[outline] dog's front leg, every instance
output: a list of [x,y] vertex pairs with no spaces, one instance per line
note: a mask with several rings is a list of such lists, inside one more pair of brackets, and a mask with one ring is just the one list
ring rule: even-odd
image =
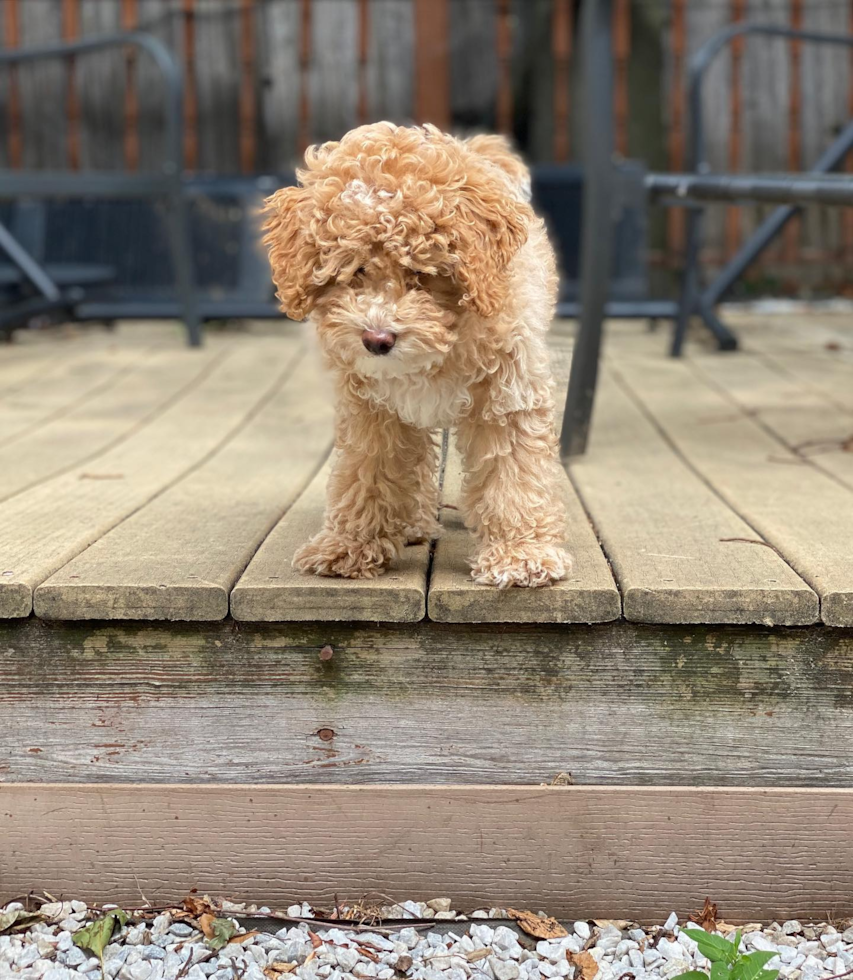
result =
[[499,419],[469,418],[459,425],[458,435],[465,468],[462,502],[465,519],[480,539],[480,550],[472,562],[472,576],[479,583],[505,588],[511,586],[538,587],[565,578],[571,566],[571,558],[562,546],[566,531],[566,517],[561,491],[551,408],[547,404],[544,408],[511,412]]
[[360,400],[355,403],[344,401],[339,405],[336,439],[337,457],[328,485],[326,514],[323,529],[296,553],[292,566],[302,572],[350,578],[372,578],[380,575],[407,543],[431,538],[437,531],[436,446],[431,432],[405,424],[393,413]]

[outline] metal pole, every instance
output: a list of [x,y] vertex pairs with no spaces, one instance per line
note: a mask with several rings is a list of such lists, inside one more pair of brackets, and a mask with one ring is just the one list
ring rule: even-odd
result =
[[563,459],[583,453],[586,449],[596,386],[604,315],[612,262],[614,169],[612,160],[613,144],[613,70],[611,36],[612,15],[611,0],[586,0],[582,7],[580,28],[583,78],[583,107],[581,123],[583,163],[583,181],[580,288],[581,315],[573,356],[561,437],[561,455]]

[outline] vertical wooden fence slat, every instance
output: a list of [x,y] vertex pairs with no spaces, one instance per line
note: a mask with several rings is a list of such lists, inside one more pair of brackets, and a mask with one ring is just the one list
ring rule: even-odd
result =
[[370,0],[358,0],[359,4],[358,31],[358,93],[357,116],[360,125],[367,123],[369,119],[369,62],[370,40]]
[[[686,98],[685,60],[687,31],[686,24],[686,0],[672,0],[672,18],[670,39],[672,64],[670,114],[667,151],[669,168],[674,172],[682,172],[685,165],[685,131],[684,127]],[[678,267],[681,262],[685,246],[685,216],[682,208],[668,208],[667,213],[667,247],[671,264]]]
[[614,91],[614,150],[624,158],[628,153],[628,121],[629,109],[628,76],[628,63],[631,45],[631,15],[630,0],[616,0],[613,9],[614,22],[613,27]]
[[240,13],[240,65],[241,71],[239,104],[240,156],[240,165],[243,173],[253,173],[256,165],[256,111],[255,88],[256,79],[255,70],[256,51],[255,38],[255,17],[256,11],[255,0],[241,0]]
[[[843,262],[853,264],[853,208],[847,207],[842,209],[842,240]],[[848,117],[853,119],[853,48],[848,55],[848,80],[847,109]],[[853,0],[849,0],[848,19],[848,31],[853,35]],[[848,153],[845,164],[845,168],[848,173],[853,173],[853,153]]]
[[300,77],[298,150],[302,155],[310,143],[310,75],[312,51],[312,21],[311,0],[300,0]]
[[498,62],[497,124],[500,132],[508,136],[512,134],[513,126],[512,65],[512,30],[510,18],[510,0],[497,0],[496,50]]
[[[728,167],[730,172],[737,172],[740,166],[741,156],[742,98],[742,66],[744,38],[739,37],[734,39],[731,46],[730,111],[730,126],[728,156]],[[725,232],[725,249],[727,258],[733,256],[740,244],[741,222],[740,208],[732,206],[727,209]],[[731,0],[731,20],[735,22],[744,20],[746,12],[746,0]]]
[[[80,105],[77,87],[76,59],[72,58],[66,59],[67,72],[66,77],[66,112],[68,165],[71,170],[79,170],[80,162]],[[80,34],[80,21],[79,0],[62,0],[61,14],[62,22],[62,39],[68,42],[78,39]]]
[[186,167],[191,170],[197,169],[198,163],[198,97],[195,66],[195,0],[182,0],[183,22],[184,74],[184,162]]
[[574,0],[553,0],[552,17],[552,56],[554,64],[554,129],[553,152],[555,161],[564,162],[569,158],[571,146],[570,127],[571,123],[570,96],[571,61],[573,42],[573,32]]
[[415,50],[415,111],[418,122],[430,122],[444,130],[449,129],[451,120],[450,115],[449,0],[414,0]]
[[[23,152],[21,100],[17,67],[9,68],[9,142],[8,149],[10,167],[21,168]],[[7,48],[17,48],[20,44],[20,23],[18,5],[18,0],[5,0],[4,9],[4,43]]]
[[[787,155],[788,169],[793,172],[799,171],[802,166],[801,135],[801,43],[795,40],[790,43],[789,54],[789,93],[787,145]],[[799,215],[795,216],[784,229],[783,248],[783,259],[787,264],[792,264],[800,260],[800,247],[801,225]],[[800,31],[803,27],[803,0],[790,0],[790,27]]]
[[[139,104],[137,84],[137,65],[138,51],[134,46],[128,46],[125,55],[124,129],[124,153],[125,165],[128,170],[137,170],[139,165]],[[138,25],[138,0],[122,0],[121,21],[123,31],[133,31]]]

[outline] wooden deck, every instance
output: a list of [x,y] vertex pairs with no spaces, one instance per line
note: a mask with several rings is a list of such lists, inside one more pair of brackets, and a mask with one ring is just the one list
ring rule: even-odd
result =
[[[305,329],[286,322],[261,332],[211,333],[203,351],[186,350],[179,330],[169,325],[123,325],[114,335],[92,330],[68,337],[26,339],[0,353],[0,618],[38,617],[45,620],[300,621],[489,623],[602,623],[617,620],[664,624],[853,625],[853,330],[847,317],[827,315],[738,318],[745,351],[722,356],[695,342],[679,363],[664,357],[666,338],[637,323],[612,324],[589,453],[571,466],[565,488],[575,566],[570,579],[550,589],[498,591],[472,584],[465,561],[472,544],[454,506],[462,477],[452,448],[444,465],[442,520],[445,532],[434,547],[413,547],[378,581],[358,582],[303,577],[289,568],[293,550],[320,525],[332,434],[333,394]],[[564,387],[571,356],[568,326],[557,323],[553,333],[554,367]]]

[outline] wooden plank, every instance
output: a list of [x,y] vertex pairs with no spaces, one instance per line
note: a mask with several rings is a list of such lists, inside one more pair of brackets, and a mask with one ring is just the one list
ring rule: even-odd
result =
[[[4,885],[10,894],[41,890],[77,896],[91,903],[137,901],[141,890],[155,905],[171,902],[189,889],[282,906],[297,898],[328,906],[336,894],[448,895],[456,908],[481,907],[484,896],[498,905],[544,908],[557,916],[624,917],[656,922],[673,909],[683,915],[696,906],[698,881],[734,922],[795,916],[804,919],[841,918],[853,912],[853,842],[848,827],[853,815],[853,790],[653,789],[585,787],[302,787],[164,786],[61,786],[0,785],[0,808],[4,816]],[[287,875],[270,875],[270,868],[300,869]],[[69,814],[75,814],[74,834],[67,833]]]
[[[800,465],[812,466],[829,474],[853,491],[853,411],[839,411],[838,407],[789,376],[776,370],[762,357],[745,353],[736,358],[721,358],[711,355],[692,355],[691,360],[702,375],[729,398],[751,414],[761,425],[781,440],[787,448],[800,457]],[[785,453],[772,459],[782,464],[797,465],[797,461]]]
[[18,387],[0,402],[0,446],[8,446],[43,425],[83,404],[119,383],[146,353],[138,351],[113,349],[70,358],[65,361],[56,360],[46,364],[30,383]]
[[811,623],[818,618],[818,603],[815,594],[772,549],[727,543],[726,539],[755,538],[755,531],[714,493],[673,449],[610,373],[605,371],[600,381],[591,449],[586,456],[573,462],[569,473],[594,523],[622,591],[624,616],[633,621],[683,623],[762,623],[784,625]]
[[192,469],[227,441],[269,389],[277,384],[294,348],[288,343],[257,342],[244,346],[223,361],[199,386],[131,438],[100,457],[96,468],[80,467],[0,504],[0,552],[3,556],[0,574],[0,618],[30,615],[33,589],[92,543]]
[[[591,627],[415,624],[253,624],[225,622],[198,624],[48,623],[33,618],[0,623],[3,677],[0,693],[0,781],[259,783],[550,783],[560,771],[571,773],[577,784],[853,786],[853,632],[817,627],[789,630],[756,626],[653,626],[621,622]],[[331,659],[319,658],[326,644],[334,650]]]
[[264,622],[285,621],[347,621],[414,622],[424,617],[426,609],[426,582],[429,559],[429,545],[409,546],[382,576],[367,580],[328,578],[302,574],[290,567],[295,550],[322,528],[325,503],[326,486],[331,466],[331,460],[319,473],[266,539],[233,590],[231,597],[231,613],[235,620]]
[[472,579],[467,561],[475,546],[471,532],[466,528],[458,509],[463,475],[460,457],[455,449],[449,454],[442,494],[442,535],[437,544],[430,578],[428,607],[430,619],[439,622],[595,623],[613,620],[621,616],[621,600],[608,564],[585,512],[567,478],[565,482],[565,498],[568,516],[568,548],[573,558],[573,567],[568,578],[548,588],[500,590],[476,584]]
[[824,352],[807,351],[797,353],[782,350],[768,352],[762,351],[763,358],[806,385],[830,404],[836,406],[842,413],[853,412],[853,387],[850,382],[853,371],[853,357],[850,350],[840,356],[829,356]]
[[234,618],[241,621],[344,621],[411,622],[420,620],[426,613],[426,579],[429,560],[429,547],[424,545],[409,547],[384,575],[372,580],[351,580],[303,575],[290,566],[296,549],[321,529],[330,464],[324,467],[265,541],[232,592],[231,611]]
[[215,352],[209,347],[204,351],[172,351],[155,354],[81,403],[55,415],[52,419],[29,433],[26,438],[0,448],[0,501],[5,499],[84,461],[89,461],[154,418],[173,401],[199,382],[217,359],[225,355],[223,349]]
[[[785,454],[784,446],[712,388],[704,385],[689,364],[656,357],[619,358],[619,372],[688,462],[749,525],[750,532],[724,537],[762,538],[783,556],[820,596],[822,620],[829,625],[853,626],[853,502],[850,491],[812,466],[781,465],[773,459]],[[728,551],[768,552],[772,549],[736,541],[727,545]],[[799,457],[787,454],[796,463]]]
[[415,118],[419,123],[430,122],[444,130],[450,127],[450,17],[449,0],[414,0],[415,66]]
[[229,609],[229,592],[262,541],[312,476],[331,448],[333,411],[318,363],[303,356],[292,364],[295,372],[236,436],[210,460],[98,541],[35,590],[35,615],[50,619],[161,619],[193,621],[225,618]]

